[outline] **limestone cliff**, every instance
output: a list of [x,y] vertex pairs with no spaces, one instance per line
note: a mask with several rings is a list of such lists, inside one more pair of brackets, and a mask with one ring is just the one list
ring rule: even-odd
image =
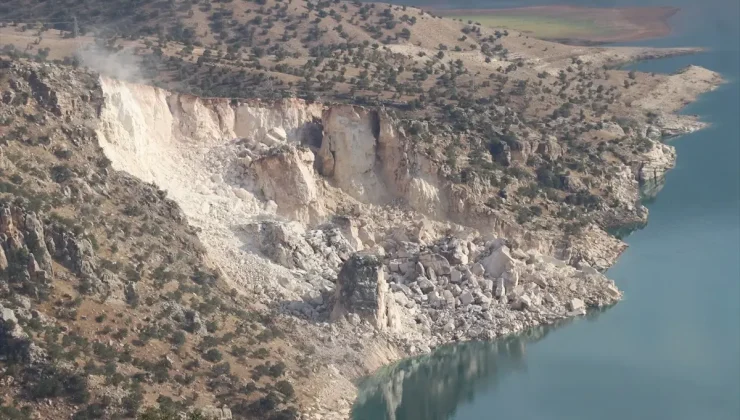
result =
[[[444,165],[429,157],[419,145],[415,135],[408,135],[397,120],[382,111],[344,105],[309,104],[299,100],[288,100],[275,103],[233,103],[226,100],[205,100],[152,87],[105,79],[100,82],[107,98],[99,131],[101,144],[115,167],[157,184],[179,199],[186,213],[196,220],[208,218],[214,208],[224,205],[245,212],[245,221],[257,214],[276,214],[311,224],[321,223],[327,216],[356,203],[381,206],[402,203],[411,211],[442,222],[449,221],[476,229],[485,237],[503,236],[518,242],[521,246],[576,263],[575,255],[593,265],[604,268],[612,264],[624,246],[596,230],[589,241],[566,239],[555,229],[534,234],[518,226],[511,215],[490,209],[484,203],[493,191],[479,187],[451,183],[444,175]],[[651,141],[652,147],[644,156],[644,164],[635,169],[638,179],[645,182],[658,178],[671,166],[674,155],[670,147]],[[552,139],[547,138],[535,145],[516,149],[524,156],[540,149],[550,159],[558,159],[563,149]],[[634,182],[635,176],[613,179],[615,190],[623,190]],[[636,187],[629,187],[630,192],[617,196],[629,201],[636,201]]]
[[[305,341],[325,333],[321,323],[330,321],[343,332],[336,346],[350,347],[362,341],[355,334],[381,334],[373,355],[355,355],[369,366],[393,360],[400,354],[423,352],[452,340],[489,339],[537,325],[548,324],[617,302],[623,295],[601,272],[613,264],[626,245],[605,231],[609,227],[644,222],[648,212],[639,202],[640,185],[657,184],[676,159],[674,149],[659,140],[677,130],[689,131],[698,127],[664,116],[629,134],[643,138],[638,156],[610,165],[596,181],[568,174],[536,174],[558,184],[568,200],[593,200],[590,190],[605,188],[612,200],[587,202],[590,215],[574,234],[559,217],[546,217],[536,229],[525,229],[510,208],[535,208],[521,191],[529,186],[518,179],[497,190],[474,173],[464,182],[454,181],[448,164],[426,145],[450,142],[439,133],[432,133],[419,121],[403,121],[380,109],[287,100],[272,103],[203,99],[151,87],[102,78],[101,86],[105,99],[97,131],[100,144],[115,168],[162,187],[182,208],[214,261],[234,288],[254,296],[267,308],[304,321]],[[491,152],[491,165],[556,164],[568,156],[568,147],[552,136],[529,132]],[[628,135],[620,124],[604,123],[600,131],[613,139]],[[508,198],[514,206],[500,206]],[[510,110],[495,110],[509,116]]]

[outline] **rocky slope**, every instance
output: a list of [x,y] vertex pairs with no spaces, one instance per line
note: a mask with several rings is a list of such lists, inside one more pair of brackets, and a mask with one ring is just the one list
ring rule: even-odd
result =
[[[136,332],[147,337],[132,364],[120,369],[133,375],[150,369],[146,390],[119,387],[100,378],[91,379],[94,398],[115,394],[121,404],[134,394],[148,405],[178,408],[228,405],[228,410],[208,409],[214,417],[291,418],[297,415],[346,417],[354,395],[351,380],[395,360],[456,340],[488,339],[561,320],[616,303],[623,295],[603,274],[626,246],[607,231],[646,223],[648,211],[639,203],[641,188],[654,189],[675,160],[675,151],[662,140],[703,127],[694,117],[673,115],[681,106],[720,83],[717,74],[692,66],[674,75],[646,75],[608,69],[612,65],[660,51],[560,47],[555,43],[505,40],[510,47],[530,42],[552,55],[521,47],[504,60],[491,62],[466,51],[447,52],[458,61],[429,60],[425,65],[455,102],[436,101],[425,117],[398,109],[287,99],[275,101],[199,97],[57,66],[23,62],[2,62],[0,128],[9,162],[2,173],[7,204],[1,215],[6,265],[0,254],[0,268],[13,286],[3,296],[3,332],[9,342],[22,341],[21,359],[38,358],[53,340],[18,331],[17,324],[29,325],[38,306],[49,276],[58,296],[81,303],[97,298],[95,321],[114,303],[139,323]],[[474,88],[479,81],[498,93],[490,97],[467,96],[462,85]],[[404,43],[402,52],[417,61],[434,50]],[[126,355],[127,337],[118,335],[107,344]],[[28,304],[10,299],[15,290],[25,290],[34,299]],[[121,415],[120,403],[89,409]],[[65,329],[86,325],[74,315],[63,323]],[[183,380],[169,381],[162,376],[172,370]],[[85,363],[103,363],[98,353]],[[202,391],[186,398],[184,388]],[[14,202],[20,195],[36,203]]]
[[[593,223],[574,236],[556,229],[529,231],[504,214],[480,205],[488,193],[485,187],[462,187],[446,179],[445,168],[421,149],[423,136],[439,136],[383,111],[347,105],[311,104],[296,99],[270,103],[197,98],[151,87],[102,78],[100,87],[105,99],[97,132],[99,141],[113,167],[163,187],[198,229],[201,240],[229,283],[268,309],[301,319],[305,329],[297,339],[311,341],[327,328],[341,337],[341,347],[362,345],[362,331],[375,331],[386,345],[369,359],[359,351],[348,357],[371,368],[405,354],[415,354],[453,340],[489,339],[583,313],[589,308],[614,304],[622,293],[598,271],[611,265],[625,246]],[[694,121],[662,116],[636,130],[647,146],[635,161],[613,165],[608,183],[624,206],[604,209],[599,216],[616,225],[646,220],[647,212],[638,202],[639,184],[655,183],[674,164],[675,152],[660,139],[702,127]],[[520,146],[519,154],[541,154],[556,160],[564,151],[552,139],[532,139],[533,144]],[[345,361],[337,361],[329,345],[320,356],[336,363],[347,377],[356,375]],[[621,125],[604,125],[603,132],[626,135]]]
[[[415,149],[413,136],[408,137],[398,123],[383,112],[351,106],[311,105],[295,100],[273,104],[243,103],[230,104],[226,99],[205,101],[150,87],[103,79],[101,87],[106,99],[98,131],[101,145],[114,167],[161,186],[182,206],[190,221],[200,228],[201,238],[235,286],[278,291],[278,299],[292,299],[313,291],[310,286],[280,287],[280,276],[321,276],[333,284],[340,266],[355,251],[375,252],[395,263],[393,272],[399,272],[398,266],[418,259],[422,248],[433,247],[437,240],[455,227],[439,225],[450,220],[476,220],[476,225],[456,227],[472,239],[478,237],[479,244],[509,232],[524,238],[516,229],[498,221],[495,214],[478,215],[474,199],[454,198],[455,188],[439,176],[440,168]],[[473,285],[479,283],[467,267],[485,254],[469,241],[452,240],[448,257],[442,256],[415,274],[436,279],[434,267],[441,276],[450,276],[455,263]],[[501,280],[506,273],[520,271],[500,240],[485,251],[502,250],[498,261],[488,263],[490,281]],[[383,219],[391,204],[400,206],[398,211],[419,221],[411,226]],[[528,241],[535,244],[517,254],[524,260],[529,258],[524,252],[544,247],[537,237]],[[454,284],[463,282],[457,269]],[[477,267],[477,274],[481,281],[485,270]],[[509,290],[516,286],[516,280],[508,281]],[[413,271],[404,264],[402,274]],[[403,230],[415,231],[410,238]],[[489,283],[489,300],[494,291]]]
[[178,418],[178,413],[199,410],[208,418],[296,418],[294,378],[300,376],[302,353],[282,344],[284,323],[247,300],[223,281],[179,206],[161,189],[111,168],[94,128],[99,126],[104,99],[97,75],[48,65],[0,60],[0,310],[0,417],[16,419],[47,418]]

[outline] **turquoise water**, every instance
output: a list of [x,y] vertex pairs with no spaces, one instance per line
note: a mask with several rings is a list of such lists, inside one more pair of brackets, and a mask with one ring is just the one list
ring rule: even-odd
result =
[[[650,217],[647,227],[626,238],[630,247],[608,274],[625,292],[625,300],[609,310],[553,328],[535,330],[504,342],[464,344],[441,349],[428,357],[390,367],[366,383],[354,411],[354,420],[513,419],[616,419],[740,420],[740,117],[738,1],[709,0],[701,2],[648,2],[657,5],[677,5],[684,10],[675,18],[676,33],[670,37],[641,43],[654,46],[706,46],[712,50],[698,55],[640,63],[633,68],[645,71],[672,72],[688,64],[697,64],[722,73],[729,82],[683,110],[711,123],[711,128],[671,141],[678,151],[678,161],[657,198],[649,203]],[[456,2],[455,7],[490,7],[492,3]]]

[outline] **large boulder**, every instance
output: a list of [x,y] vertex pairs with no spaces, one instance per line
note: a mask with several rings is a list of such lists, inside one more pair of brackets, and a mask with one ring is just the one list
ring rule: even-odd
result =
[[345,216],[336,216],[333,221],[355,251],[362,251],[364,248],[363,242],[360,237],[359,228],[359,224],[357,221]]
[[395,302],[388,294],[388,287],[382,267],[382,264],[376,256],[357,253],[351,256],[343,265],[338,275],[334,306],[330,318],[335,321],[350,313],[356,314],[380,330],[394,329],[398,323]]
[[624,129],[619,125],[615,123],[611,122],[603,122],[601,131],[612,135],[616,137],[623,137],[625,134]]
[[584,311],[586,310],[586,306],[583,300],[578,298],[572,298],[567,304],[567,309],[570,311],[576,312],[580,311]]
[[515,263],[514,260],[510,254],[508,247],[502,246],[494,251],[488,256],[481,261],[481,265],[484,267],[486,275],[495,278],[501,277],[505,272],[509,271],[513,268]]
[[462,282],[462,272],[458,270],[453,268],[451,271],[450,278],[450,282],[456,284],[458,284]]
[[560,158],[563,153],[563,150],[557,139],[553,136],[546,136],[541,143],[537,146],[537,152],[550,161],[554,161]]
[[29,336],[25,333],[18,320],[15,313],[12,309],[6,308],[0,305],[0,344],[0,358],[8,359],[27,364],[32,365],[40,363],[46,360],[47,356],[46,352],[41,348],[32,342]]
[[516,287],[519,283],[519,274],[518,270],[514,268],[502,274],[506,285],[506,288],[510,290]]
[[461,294],[459,298],[462,305],[465,306],[469,305],[474,302],[474,298],[471,292],[466,290]]
[[316,179],[314,168],[314,155],[310,150],[301,148],[287,147],[273,149],[268,153],[252,162],[250,168],[253,172],[257,186],[261,191],[265,199],[275,201],[278,206],[278,212],[283,215],[306,220],[320,212]]
[[264,136],[262,140],[263,143],[269,146],[273,146],[281,144],[286,142],[287,135],[285,130],[281,127],[274,127],[268,131]]
[[441,254],[452,264],[468,264],[469,258],[469,249],[468,242],[453,237],[452,239],[441,244]]
[[420,277],[417,281],[417,283],[422,292],[426,294],[434,290],[435,289],[435,285],[429,279],[422,277]]
[[499,278],[497,281],[495,291],[495,297],[500,298],[506,295],[506,287],[505,282],[503,278]]
[[525,310],[531,308],[533,304],[532,299],[532,298],[527,295],[523,295],[519,297],[518,297],[512,305],[512,309],[519,310]]
[[427,269],[432,269],[435,273],[445,275],[449,275],[451,271],[450,263],[443,255],[434,253],[430,253],[428,254],[423,254],[419,256],[419,262]]
[[0,304],[0,322],[5,323],[10,323],[14,330],[18,324],[18,320],[13,310],[4,307]]
[[276,263],[288,268],[292,268],[309,269],[311,259],[314,255],[313,249],[304,238],[305,233],[302,227],[297,223],[262,222],[257,226],[259,237],[260,251],[267,257]]

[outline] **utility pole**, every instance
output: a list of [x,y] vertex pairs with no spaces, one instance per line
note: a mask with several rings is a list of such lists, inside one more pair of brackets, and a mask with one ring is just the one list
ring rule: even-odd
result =
[[73,15],[73,38],[77,38],[79,34],[78,22],[77,19],[76,15]]

